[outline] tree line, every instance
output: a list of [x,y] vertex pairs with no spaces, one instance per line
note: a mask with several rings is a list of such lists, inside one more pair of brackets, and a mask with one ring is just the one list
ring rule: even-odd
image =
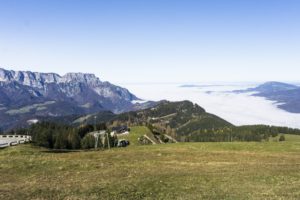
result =
[[[148,123],[144,124],[150,129],[154,136],[163,141],[168,140],[164,136],[164,134],[170,135],[178,141],[187,142],[222,142],[245,141],[268,141],[271,137],[275,137],[281,134],[289,134],[300,135],[300,129],[295,129],[286,127],[282,127],[263,125],[233,126],[228,126],[212,128],[207,128],[207,126],[200,126],[198,123],[198,129],[192,126],[187,128],[173,128],[163,125]],[[86,125],[78,127],[74,127],[67,125],[59,124],[52,122],[40,122],[27,129],[19,129],[15,131],[11,131],[10,134],[30,134],[32,137],[33,143],[37,145],[52,149],[89,149],[95,147],[95,137],[89,133],[98,130],[105,130],[109,131],[105,123],[100,123],[95,126],[91,125]],[[116,136],[112,137],[109,133],[106,137],[101,137],[98,141],[97,147],[101,148],[105,148],[117,146],[118,141]],[[283,141],[284,137],[279,140]]]
[[[88,133],[98,130],[107,130],[106,124],[97,124],[96,126],[90,125],[86,125],[76,128],[66,125],[59,124],[51,122],[41,122],[31,126],[27,131],[29,132],[32,137],[33,144],[40,146],[52,149],[87,149],[94,148],[96,140],[94,136]],[[117,138],[113,137],[109,134],[107,134],[106,137],[101,137],[98,141],[98,148],[107,148],[108,146],[113,147],[117,145]]]
[[[189,134],[185,135],[180,135],[178,136],[181,141],[198,142],[223,142],[244,141],[268,141],[271,137],[275,137],[281,134],[291,134],[300,135],[300,130],[291,128],[284,127],[280,127],[264,125],[248,125],[250,126],[229,127],[205,129],[200,129]],[[280,141],[284,140],[282,137]]]

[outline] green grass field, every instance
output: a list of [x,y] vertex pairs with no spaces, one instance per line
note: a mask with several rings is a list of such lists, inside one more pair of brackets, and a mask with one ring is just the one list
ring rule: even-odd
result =
[[[132,145],[127,148],[119,148],[103,151],[84,151],[64,153],[54,153],[42,148],[34,147],[29,144],[12,147],[0,150],[0,172],[1,176],[0,189],[0,199],[142,199],[282,199],[300,199],[300,141],[287,141],[285,142],[274,142],[248,143],[244,142],[224,143],[183,143],[160,145]],[[132,130],[136,137],[145,131],[141,127],[137,127]]]
[[[286,141],[296,142],[300,142],[300,135],[294,135],[288,134],[284,134],[285,140]],[[279,139],[280,135],[274,138],[270,138],[270,141],[275,141],[275,142],[279,141]]]
[[130,131],[130,134],[128,135],[119,136],[118,138],[121,139],[126,139],[130,141],[131,146],[139,145],[138,138],[139,138],[146,134],[151,134],[151,132],[147,127],[141,126],[135,126],[137,127],[132,127]]

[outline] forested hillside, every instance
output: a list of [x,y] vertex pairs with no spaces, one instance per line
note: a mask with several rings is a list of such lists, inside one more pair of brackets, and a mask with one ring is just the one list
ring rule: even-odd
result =
[[[87,133],[97,130],[107,130],[108,133],[115,127],[126,125],[130,127],[142,126],[148,128],[151,134],[148,133],[145,137],[151,138],[159,143],[165,143],[177,141],[182,142],[222,142],[245,141],[268,141],[271,137],[275,138],[280,134],[289,134],[300,135],[300,130],[283,127],[279,127],[263,125],[239,126],[235,126],[228,122],[212,114],[208,113],[201,107],[188,101],[174,102],[164,101],[154,107],[138,111],[134,111],[117,115],[110,112],[103,112],[93,115],[89,115],[78,118],[70,125],[64,125],[63,123],[41,122],[33,125],[28,129],[22,129],[17,131],[18,133],[23,132],[29,133],[33,136],[33,140],[35,144],[49,148],[60,149],[84,149],[93,148],[95,143],[95,138]],[[109,136],[110,146],[115,146],[117,138]],[[107,141],[103,141],[98,147],[108,147]],[[141,137],[139,143],[146,144],[150,143]],[[135,132],[136,135],[145,136],[141,133]],[[132,141],[131,142],[136,143],[139,141]]]
[[275,137],[279,134],[300,134],[300,129],[293,129],[285,127],[279,127],[263,125],[239,126],[235,126],[221,118],[212,114],[206,112],[203,108],[198,105],[188,101],[172,102],[165,101],[160,104],[152,108],[139,111],[125,113],[118,115],[108,123],[108,126],[112,126],[120,124],[126,124],[130,126],[142,125],[146,126],[156,135],[161,135],[166,134],[171,136],[182,142],[214,142],[229,141],[227,142],[236,141],[260,141],[267,140],[271,137]]

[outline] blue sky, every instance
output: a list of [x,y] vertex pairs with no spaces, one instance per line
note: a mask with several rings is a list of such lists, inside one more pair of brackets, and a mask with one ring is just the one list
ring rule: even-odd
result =
[[63,74],[67,72],[81,72],[94,73],[102,79],[114,82],[190,82],[213,81],[266,81],[270,80],[291,81],[298,81],[300,72],[300,1],[296,0],[161,0],[118,0],[0,0],[0,67],[16,70],[28,70]]

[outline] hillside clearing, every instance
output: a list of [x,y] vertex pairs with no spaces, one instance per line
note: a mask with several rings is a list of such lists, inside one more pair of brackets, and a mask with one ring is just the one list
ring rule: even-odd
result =
[[290,142],[288,141],[295,142],[300,142],[300,135],[284,134],[279,134],[278,136],[274,138],[270,138],[270,141],[278,142],[279,141],[279,137],[282,135],[284,135],[285,139],[285,141]]
[[125,139],[129,140],[131,145],[130,146],[140,145],[138,139],[139,138],[143,136],[148,134],[152,135],[151,131],[146,127],[144,126],[134,126],[136,127],[131,127],[130,130],[130,134],[126,135],[120,135],[119,134],[118,139]]
[[0,199],[300,199],[300,142],[263,142],[261,143],[184,143],[160,145],[134,146],[104,151],[94,151],[62,153],[54,153],[42,148],[33,147],[29,145],[22,145],[5,149],[0,151],[0,171],[1,175],[0,192]]

